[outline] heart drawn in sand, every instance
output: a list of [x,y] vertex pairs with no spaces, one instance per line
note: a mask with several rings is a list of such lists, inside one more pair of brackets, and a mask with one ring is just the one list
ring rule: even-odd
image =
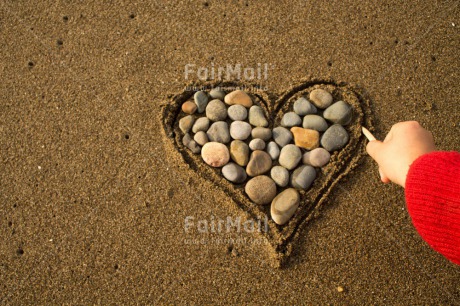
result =
[[336,184],[356,166],[364,151],[365,143],[361,133],[362,126],[371,127],[369,103],[356,89],[345,83],[336,83],[331,80],[310,80],[293,87],[280,96],[260,90],[253,86],[231,82],[199,84],[201,91],[185,91],[171,98],[163,107],[161,118],[167,141],[188,165],[203,178],[212,181],[234,200],[237,206],[256,220],[268,219],[268,232],[262,232],[272,246],[280,263],[292,253],[292,246],[300,231],[313,218]]

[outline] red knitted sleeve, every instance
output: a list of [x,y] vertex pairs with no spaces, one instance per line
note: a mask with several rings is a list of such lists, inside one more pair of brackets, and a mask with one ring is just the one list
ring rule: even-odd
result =
[[460,265],[460,153],[456,152],[432,152],[418,158],[410,167],[406,180],[405,192],[408,211],[416,228],[423,239],[434,249],[453,262]]

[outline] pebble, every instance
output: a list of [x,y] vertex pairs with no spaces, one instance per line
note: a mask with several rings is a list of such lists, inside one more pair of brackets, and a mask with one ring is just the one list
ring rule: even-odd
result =
[[244,142],[239,140],[235,140],[231,142],[230,147],[230,155],[233,161],[239,165],[241,166],[245,166],[248,164],[249,160],[249,151],[250,153],[249,146]]
[[266,118],[262,108],[260,106],[254,105],[249,110],[249,123],[254,126],[259,127],[266,127],[268,126],[268,122]]
[[252,129],[250,124],[244,121],[233,121],[230,126],[230,134],[233,139],[239,140],[243,140],[247,139],[250,135]]
[[179,120],[179,127],[184,134],[189,132],[193,125],[195,120],[193,116],[192,115],[188,115]]
[[206,107],[206,117],[210,119],[212,121],[222,121],[226,119],[227,115],[227,108],[223,102],[219,100],[215,99],[211,101],[210,101]]
[[188,146],[189,142],[193,140],[190,134],[189,133],[185,133],[184,138],[183,136],[182,142],[184,146]]
[[283,147],[285,146],[292,141],[293,137],[290,131],[287,129],[283,127],[275,127],[272,132],[274,141],[281,147]]
[[266,150],[268,154],[269,154],[273,161],[274,160],[278,159],[278,158],[280,154],[280,150],[276,142],[272,141],[271,142],[270,141],[266,147]]
[[209,94],[212,99],[218,99],[222,101],[224,100],[225,96],[226,95],[224,91],[223,91],[218,88],[214,88],[213,90],[212,88]]
[[271,216],[274,222],[279,225],[282,225],[289,221],[296,211],[299,205],[300,201],[300,196],[297,190],[293,189],[294,188],[290,188],[285,190],[276,196],[272,201],[270,210]]
[[206,117],[199,117],[195,122],[192,128],[193,133],[196,133],[200,131],[204,131],[206,132],[209,128],[210,122],[208,118]]
[[255,177],[251,179],[246,183],[245,190],[246,193],[251,200],[257,204],[264,205],[270,203],[276,195],[276,185],[274,181],[269,177],[264,175],[260,175]]
[[338,101],[330,106],[325,110],[323,114],[324,118],[334,123],[345,125],[349,124],[351,122],[353,113],[352,108],[350,105],[343,101]]
[[327,91],[323,89],[316,89],[311,92],[309,96],[309,100],[317,107],[321,109],[324,109],[328,107],[332,104],[333,98],[331,94]]
[[249,148],[254,151],[259,150],[264,150],[265,148],[265,143],[262,139],[256,138],[257,139],[252,139],[249,144]]
[[195,142],[197,141],[191,140],[187,145],[187,147],[193,152],[191,153],[198,154],[199,154],[201,150],[201,147]]
[[289,144],[284,147],[281,150],[279,158],[279,164],[289,170],[291,170],[295,168],[298,164],[302,157],[301,151],[300,150],[298,146],[291,144]]
[[198,113],[202,113],[205,111],[208,101],[208,97],[206,93],[202,91],[199,91],[194,94],[194,99],[196,106],[197,104],[197,109]]
[[231,105],[241,105],[247,108],[250,108],[253,104],[252,100],[248,94],[241,90],[235,90],[225,96],[224,100],[226,104]]
[[251,156],[246,168],[246,171],[248,175],[254,177],[259,175],[264,174],[270,170],[272,166],[272,161],[270,156],[264,151],[257,150],[252,152]]
[[231,139],[227,122],[221,121],[217,121],[219,122],[214,122],[207,131],[207,134],[209,141],[214,142],[226,143],[230,142]]
[[311,185],[315,179],[316,177],[316,169],[311,166],[307,165],[303,165],[294,170],[294,171],[291,176],[291,186],[297,189],[307,190]]
[[225,178],[231,182],[239,184],[244,182],[246,180],[247,176],[246,172],[245,172],[244,168],[232,162],[231,162],[227,164],[222,168],[222,173]]
[[227,111],[228,115],[229,118],[235,121],[242,121],[246,119],[248,114],[247,110],[244,106],[240,105],[233,105],[229,107]]
[[299,115],[294,112],[289,112],[284,114],[280,124],[282,125],[280,126],[287,127],[300,126],[302,122],[302,121]]
[[305,98],[303,97],[300,98],[294,102],[293,108],[294,112],[300,116],[304,116],[308,114],[315,114],[318,112],[317,111],[316,107]]
[[207,164],[213,167],[221,167],[225,165],[229,162],[230,156],[227,146],[221,143],[215,142],[208,142],[202,147],[201,154],[203,160]]
[[202,146],[209,141],[206,132],[202,131],[198,131],[194,136],[194,141],[198,144]]
[[272,136],[272,133],[271,129],[262,127],[256,127],[252,130],[251,134],[253,138],[259,138],[265,141],[266,141],[270,140]]
[[328,124],[324,118],[318,115],[306,115],[303,119],[303,125],[302,123],[303,128],[317,130],[315,131],[323,132],[328,129]]
[[322,167],[327,164],[330,160],[330,154],[326,149],[322,148],[317,148],[313,150],[308,152],[307,152],[303,155],[302,160],[303,164],[305,164],[310,165],[314,167]]
[[187,114],[191,114],[195,113],[197,109],[197,105],[194,102],[188,101],[182,104],[182,111]]
[[281,166],[274,166],[271,170],[270,175],[273,180],[278,186],[283,187],[287,186],[287,185],[289,182],[289,171],[285,168]]
[[347,132],[342,126],[338,124],[334,124],[325,131],[321,139],[321,146],[330,152],[340,149],[345,146],[348,142],[349,140],[349,136]]
[[298,127],[292,127],[291,131],[294,137],[294,141],[296,146],[310,150],[314,149],[318,147],[319,147],[319,132],[315,130],[310,129],[306,129]]

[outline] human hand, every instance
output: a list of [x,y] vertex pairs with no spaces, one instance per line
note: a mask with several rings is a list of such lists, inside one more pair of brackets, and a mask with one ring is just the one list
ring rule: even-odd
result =
[[405,188],[406,177],[410,166],[419,156],[436,150],[432,134],[426,130],[416,121],[409,121],[405,122],[400,122],[392,126],[390,131],[383,142],[375,140],[368,143],[366,149],[369,154],[379,165],[379,171],[382,182],[387,183],[391,181]]

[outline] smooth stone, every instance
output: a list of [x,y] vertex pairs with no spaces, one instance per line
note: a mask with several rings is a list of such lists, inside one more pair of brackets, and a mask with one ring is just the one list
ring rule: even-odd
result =
[[203,113],[205,110],[209,100],[207,95],[206,93],[202,91],[199,91],[194,94],[194,101],[197,106],[197,109],[198,113]]
[[193,140],[190,134],[189,133],[185,133],[184,138],[183,136],[182,142],[184,146],[188,146],[189,142]]
[[279,164],[289,170],[291,170],[295,168],[298,164],[302,157],[302,156],[301,152],[298,146],[291,144],[287,144],[289,145],[284,146],[281,150],[279,158]]
[[218,99],[222,101],[224,100],[225,96],[226,95],[224,91],[223,91],[218,88],[213,88],[209,93],[210,97],[213,99]]
[[254,177],[259,175],[264,174],[270,170],[272,166],[272,161],[270,156],[265,151],[255,150],[257,151],[253,151],[251,155],[248,163],[246,169],[247,174],[250,176]]
[[234,163],[231,162],[227,164],[222,168],[222,173],[225,178],[231,182],[238,184],[242,183],[246,180],[247,176],[247,175],[244,169],[240,166]]
[[233,120],[236,121],[241,121],[246,120],[248,113],[247,109],[244,106],[240,105],[232,105],[227,109],[228,117]]
[[250,136],[251,132],[252,129],[250,124],[244,121],[233,121],[230,126],[230,134],[233,139],[240,140],[245,140]]
[[262,127],[256,127],[252,130],[251,134],[253,138],[259,138],[265,141],[266,141],[270,140],[272,136],[272,133],[271,129]]
[[201,156],[205,163],[213,167],[221,167],[225,165],[229,162],[230,158],[230,154],[227,146],[221,143],[217,142],[208,142],[202,147],[201,152]]
[[330,160],[330,154],[326,149],[322,148],[317,148],[313,150],[308,152],[307,152],[303,155],[302,160],[303,164],[305,164],[310,165],[314,167],[322,167],[327,164]]
[[201,147],[195,142],[197,141],[191,140],[187,145],[187,147],[193,152],[191,153],[198,154],[199,154],[201,150]]
[[300,126],[302,123],[302,121],[299,115],[294,112],[288,112],[283,115],[281,122],[281,126],[286,127]]
[[276,195],[276,185],[274,181],[269,177],[264,175],[254,177],[247,182],[245,187],[245,191],[248,196],[254,203],[262,205],[269,204],[273,199]]
[[248,164],[249,160],[249,152],[250,154],[249,146],[244,142],[240,140],[235,140],[231,142],[230,147],[230,155],[233,161],[237,164],[241,166],[245,166]]
[[200,131],[204,131],[206,132],[209,128],[210,122],[208,118],[206,117],[199,117],[195,122],[192,128],[193,133],[196,133]]
[[302,123],[303,128],[317,130],[315,131],[323,132],[327,130],[328,126],[326,120],[322,117],[318,115],[306,115],[303,119],[303,125]]
[[270,175],[273,180],[278,186],[283,187],[287,186],[287,185],[289,182],[289,171],[285,168],[281,166],[274,166],[271,170]]
[[224,100],[226,104],[231,105],[236,105],[234,104],[245,106],[243,107],[250,108],[253,104],[251,97],[248,94],[241,90],[235,90],[225,96]]
[[226,119],[227,115],[227,108],[223,102],[219,100],[215,99],[211,101],[210,101],[206,107],[206,117],[210,119],[212,121],[222,121]]
[[300,98],[294,102],[293,108],[294,112],[300,116],[304,116],[308,114],[315,114],[318,112],[317,111],[316,107],[305,98],[303,97]]
[[349,140],[349,136],[347,132],[342,126],[338,124],[334,124],[325,131],[321,139],[321,146],[330,152],[340,149],[345,146],[348,142]]
[[272,133],[274,141],[281,147],[283,147],[285,146],[292,141],[293,137],[291,132],[287,129],[283,127],[277,127],[273,129]]
[[217,121],[219,122],[214,122],[207,131],[207,134],[209,141],[214,142],[226,143],[230,142],[231,139],[227,122],[221,121]]
[[197,109],[197,105],[193,102],[189,101],[186,101],[186,102],[182,104],[182,111],[187,114],[191,114],[195,113]]
[[252,139],[249,144],[249,148],[254,151],[259,150],[264,150],[265,148],[265,142],[261,139],[255,138],[257,139]]
[[319,132],[315,130],[310,129],[306,129],[298,127],[292,127],[291,131],[294,137],[294,141],[296,146],[306,149],[311,150],[316,148],[319,147],[319,138],[320,140]]
[[279,225],[283,225],[289,221],[296,211],[299,205],[300,201],[300,196],[297,190],[293,189],[294,188],[290,188],[285,190],[276,196],[272,201],[270,211],[272,219],[275,223]]
[[262,108],[260,106],[254,105],[249,110],[249,123],[254,126],[259,127],[266,127],[268,126],[268,122],[266,118]]
[[311,166],[307,165],[303,165],[294,170],[291,176],[291,186],[297,189],[307,190],[311,185],[315,179],[316,177],[316,169]]
[[323,89],[316,89],[311,92],[310,91],[309,99],[315,106],[321,109],[324,109],[328,107],[332,104],[333,98],[331,94],[327,91]]
[[266,147],[266,152],[269,154],[273,161],[274,160],[278,159],[278,158],[280,154],[280,150],[276,142],[272,141],[268,143]]
[[209,141],[207,134],[203,131],[198,131],[194,136],[194,138],[195,142],[202,146]]
[[179,120],[179,127],[180,129],[184,134],[189,132],[191,129],[195,121],[194,117],[191,115],[189,115],[184,117]]
[[352,119],[353,111],[351,106],[345,102],[343,101],[338,101],[327,108],[323,113],[324,118],[332,122],[337,124],[346,125],[350,123]]

